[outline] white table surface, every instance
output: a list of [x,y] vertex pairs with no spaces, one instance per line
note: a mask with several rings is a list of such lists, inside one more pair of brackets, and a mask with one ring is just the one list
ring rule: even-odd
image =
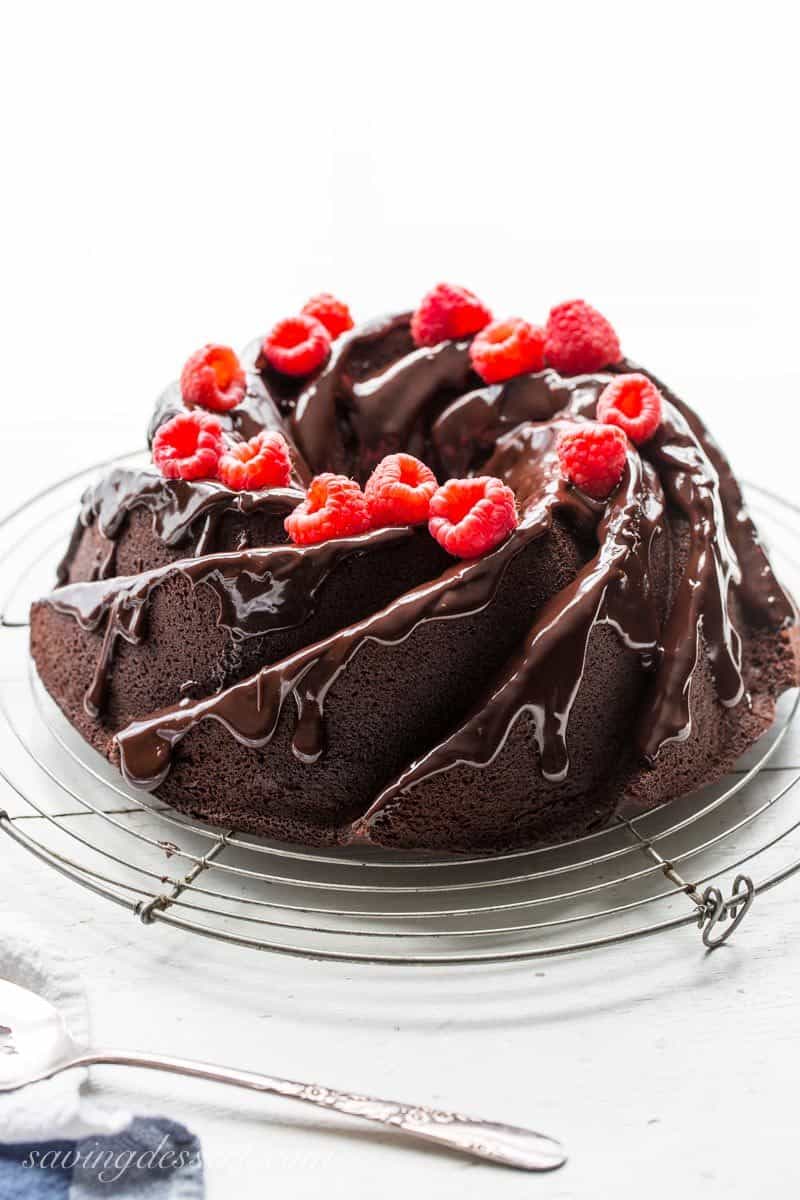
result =
[[[411,0],[382,28],[383,7],[350,0],[306,5],[139,3],[134,17],[102,2],[16,5],[0,79],[8,185],[2,189],[0,323],[4,336],[0,513],[47,482],[138,443],[152,399],[197,344],[214,339],[239,345],[322,287],[342,292],[359,316],[412,303],[439,276],[464,281],[502,312],[543,318],[551,302],[583,294],[612,316],[627,352],[649,363],[700,409],[742,473],[800,500],[797,460],[797,208],[794,43],[769,0],[753,10],[674,3],[656,34],[640,4],[561,6]],[[210,1200],[327,1197],[662,1198],[792,1196],[797,1192],[798,956],[800,881],[761,896],[732,945],[706,956],[693,927],[592,955],[505,968],[426,970],[345,967],[262,955],[150,926],[69,882],[0,837],[0,909],[27,913],[65,945],[87,984],[97,1040],[169,1051],[537,1126],[566,1140],[572,1157],[566,1169],[542,1178],[461,1161],[299,1106],[160,1076],[97,1068],[90,1082],[99,1099],[184,1120],[203,1139]]]
[[379,1186],[382,1196],[513,1197],[751,1196],[769,1180],[781,1183],[780,1195],[792,1196],[800,1180],[796,1149],[796,1090],[800,1034],[796,996],[800,909],[796,882],[759,899],[733,944],[705,955],[693,927],[589,956],[496,969],[353,969],[238,950],[157,926],[144,929],[132,916],[74,886],[6,841],[0,843],[1,909],[25,909],[67,947],[89,990],[95,1034],[100,1043],[159,1049],[408,1100],[419,1100],[542,1128],[567,1140],[572,1160],[562,1171],[538,1178],[459,1160],[309,1109],[208,1085],[109,1068],[94,1069],[90,1085],[98,1100],[181,1119],[202,1137],[211,1198],[275,1195],[367,1197]]

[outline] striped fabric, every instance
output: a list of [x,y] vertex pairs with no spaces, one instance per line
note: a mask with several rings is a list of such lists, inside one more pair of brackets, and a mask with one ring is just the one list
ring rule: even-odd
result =
[[137,1117],[118,1134],[48,1142],[0,1145],[0,1200],[98,1200],[102,1196],[124,1197],[128,1200],[202,1200],[204,1189],[200,1143],[183,1126],[165,1119]]

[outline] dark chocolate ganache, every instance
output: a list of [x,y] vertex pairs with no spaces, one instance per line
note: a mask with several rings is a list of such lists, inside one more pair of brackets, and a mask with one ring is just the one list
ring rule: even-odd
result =
[[[483,387],[470,366],[468,340],[419,349],[411,343],[408,313],[378,319],[339,338],[327,363],[310,383],[274,390],[256,351],[251,353],[254,383],[233,430],[247,437],[250,418],[290,433],[304,470],[344,470],[363,478],[382,455],[407,448],[432,464],[442,479],[472,473],[497,475],[516,491],[521,523],[506,541],[480,559],[455,562],[436,578],[411,589],[371,615],[210,696],[181,702],[128,725],[116,737],[122,769],[132,783],[153,788],[165,777],[179,741],[200,722],[213,718],[247,747],[268,746],[285,706],[292,705],[294,754],[309,764],[323,755],[325,702],[336,681],[367,641],[400,644],[423,622],[458,619],[489,606],[510,562],[533,540],[546,536],[556,516],[594,542],[594,550],[571,582],[533,613],[525,639],[463,720],[379,795],[363,820],[368,821],[402,790],[462,763],[484,766],[496,757],[521,713],[532,715],[542,774],[555,782],[569,776],[569,717],[580,686],[591,632],[601,623],[612,627],[649,679],[635,737],[642,762],[654,764],[663,746],[689,737],[690,685],[703,644],[721,704],[732,707],[747,702],[737,610],[755,624],[778,630],[796,621],[794,606],[776,579],[725,458],[696,416],[656,379],[666,398],[662,423],[654,437],[640,449],[630,446],[622,480],[605,504],[591,501],[561,479],[555,446],[565,424],[593,418],[598,397],[614,373],[640,369],[625,361],[603,373],[565,378],[550,369]],[[118,471],[88,494],[80,522],[96,521],[110,542],[132,504],[151,510],[156,534],[168,541],[202,527],[190,557],[170,568],[216,589],[222,620],[236,638],[305,619],[321,581],[354,546],[404,534],[392,529],[307,549],[278,547],[235,554],[209,554],[214,518],[229,505],[296,504],[302,493],[233,494],[212,483],[172,485],[154,475]],[[50,602],[92,629],[106,621],[104,646],[87,707],[97,712],[116,637],[141,637],[141,613],[163,570],[59,590]],[[654,555],[672,520],[688,527],[688,556],[667,607],[654,586]],[[163,398],[153,429],[175,403]]]
[[81,510],[66,552],[56,572],[59,585],[68,580],[70,567],[86,528],[95,525],[105,548],[96,567],[95,578],[113,577],[116,541],[130,513],[136,508],[151,513],[153,533],[167,546],[180,546],[191,541],[186,553],[198,555],[214,552],[219,523],[225,514],[235,512],[245,515],[259,511],[287,513],[303,500],[304,492],[295,488],[273,488],[255,492],[235,492],[214,480],[167,480],[154,469],[116,467],[83,494]]

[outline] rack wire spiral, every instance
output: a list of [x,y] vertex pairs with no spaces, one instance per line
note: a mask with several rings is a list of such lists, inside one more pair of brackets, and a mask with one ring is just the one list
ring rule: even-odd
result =
[[[222,830],[178,814],[153,797],[128,787],[115,770],[81,740],[46,694],[32,667],[26,641],[29,600],[51,588],[56,562],[68,536],[78,498],[102,463],[43,491],[0,522],[0,572],[6,592],[0,610],[0,773],[10,786],[0,791],[0,830],[56,870],[95,893],[125,907],[146,926],[157,922],[243,946],[286,954],[365,963],[457,964],[511,961],[590,950],[696,923],[710,949],[724,941],[743,919],[755,897],[800,871],[800,728],[797,693],[783,697],[774,727],[721,783],[635,819],[556,847],[483,858],[404,858],[386,853],[315,851],[275,844],[232,830]],[[800,510],[764,489],[749,485],[746,496],[785,584],[800,594]],[[736,873],[728,895],[716,881]],[[115,461],[136,461],[140,451]]]

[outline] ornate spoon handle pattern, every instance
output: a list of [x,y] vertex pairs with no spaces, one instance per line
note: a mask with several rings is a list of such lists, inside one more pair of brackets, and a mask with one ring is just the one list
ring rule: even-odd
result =
[[68,1059],[37,1076],[15,1083],[16,1088],[49,1077],[68,1069],[107,1064],[158,1070],[273,1094],[331,1110],[446,1146],[458,1152],[500,1164],[531,1171],[548,1171],[563,1165],[567,1157],[560,1143],[546,1135],[528,1129],[469,1117],[456,1112],[378,1099],[319,1086],[167,1056],[156,1057],[136,1052],[98,1051]]

